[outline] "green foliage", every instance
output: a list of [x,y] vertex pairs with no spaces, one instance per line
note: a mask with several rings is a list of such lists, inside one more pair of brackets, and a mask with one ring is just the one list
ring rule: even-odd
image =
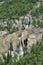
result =
[[7,30],[10,34],[14,32],[18,31],[18,27],[13,26],[14,21],[13,24],[10,20],[7,22],[7,26],[4,26],[4,24],[2,25],[1,23],[0,28],[1,31]]
[[42,28],[43,28],[43,21],[41,22],[39,22],[38,26]]
[[38,18],[40,14],[39,8],[35,8],[37,9],[33,8],[32,12],[31,10],[31,14],[34,18],[34,16]]
[[36,25],[41,28],[43,28],[43,21],[37,21],[37,25],[34,21],[34,25]]
[[[43,20],[33,19],[32,25],[35,26],[39,26],[37,27],[43,28]],[[36,20],[37,20],[37,21],[36,22]]]
[[1,24],[0,26],[0,29],[1,31],[5,29],[4,28]]
[[43,34],[42,36],[42,41],[43,39]]
[[39,0],[4,0],[4,2],[1,6],[0,4],[0,18],[20,18],[18,17],[26,14],[33,8],[33,7],[36,2],[41,1]]
[[36,22],[34,18],[32,24],[34,26],[36,26]]
[[31,14],[34,18],[34,15],[37,19],[41,14],[42,16],[42,20],[43,18],[43,3],[40,3],[40,7],[37,8],[33,8],[31,12]]

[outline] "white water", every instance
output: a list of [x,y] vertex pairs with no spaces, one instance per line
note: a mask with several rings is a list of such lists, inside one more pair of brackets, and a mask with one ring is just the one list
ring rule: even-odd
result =
[[19,50],[19,55],[23,55],[24,54],[22,45],[20,45]]

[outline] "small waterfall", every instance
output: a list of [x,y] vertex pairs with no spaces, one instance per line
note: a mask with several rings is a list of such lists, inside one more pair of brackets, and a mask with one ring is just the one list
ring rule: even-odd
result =
[[26,16],[25,15],[23,25],[26,30],[29,26],[30,24],[30,17]]
[[19,47],[18,51],[19,49],[19,55],[23,55],[24,54],[23,49],[23,47],[20,43]]
[[17,52],[19,55],[20,56],[24,54],[23,48],[23,44],[22,41],[19,41],[19,45],[17,47]]

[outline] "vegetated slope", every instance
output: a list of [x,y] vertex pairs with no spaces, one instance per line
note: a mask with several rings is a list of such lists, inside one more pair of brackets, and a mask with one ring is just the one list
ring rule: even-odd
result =
[[[20,58],[20,60],[18,62],[16,62],[16,55],[15,54],[13,59],[14,59],[14,62],[11,61],[11,58],[9,57],[7,59],[5,59],[5,62],[2,62],[2,60],[0,60],[0,65],[43,65],[43,40],[40,41],[40,42],[38,42],[36,44],[33,44],[33,46],[31,47],[31,50],[30,53],[27,53],[24,56]],[[29,50],[28,51],[29,51]],[[9,61],[8,60],[9,60]],[[8,62],[7,61],[8,61]]]
[[36,8],[33,9],[31,13],[32,13],[32,15],[37,17],[41,15],[43,16],[43,2],[41,2],[40,5],[40,7]]
[[0,18],[20,18],[18,17],[26,14],[30,12],[29,11],[33,9],[33,6],[38,2],[42,0],[1,0],[5,2],[1,5],[0,6]]
[[31,51],[31,52],[24,57],[24,58],[19,61],[20,65],[22,64],[23,65],[43,65],[43,41],[41,39],[41,42],[37,42],[36,44],[32,46]]

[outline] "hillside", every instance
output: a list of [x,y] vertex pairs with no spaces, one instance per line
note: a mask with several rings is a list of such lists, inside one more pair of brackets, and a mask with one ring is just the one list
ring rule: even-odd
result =
[[[13,59],[12,57],[13,61],[12,63],[11,57],[8,57],[7,60],[5,56],[5,61],[3,62],[0,58],[0,65],[15,65],[13,64],[18,65],[43,65],[43,40],[39,41],[41,42],[37,42],[37,43],[32,45],[30,53],[29,52],[27,53],[22,57],[20,57],[20,60],[16,62],[16,55],[14,53],[14,57]],[[29,50],[28,49],[28,51],[29,51]]]
[[[37,36],[38,35],[39,38],[37,38],[37,39],[40,39],[40,36],[39,33],[43,33],[43,0],[0,0],[0,19],[6,19],[4,22],[7,24],[7,26],[6,25],[5,26],[3,26],[4,24],[2,23],[3,25],[0,25],[0,31],[3,31],[4,30],[6,31],[7,30],[9,32],[8,36],[7,35],[5,39],[2,39],[0,40],[0,45],[2,43],[3,46],[3,40],[4,40],[4,44],[8,42],[5,39],[8,39],[9,42],[9,40],[12,34],[12,37],[14,36],[14,38],[12,38],[14,44],[18,43],[16,42],[16,40],[14,41],[13,39],[14,39],[15,37],[18,38],[16,35],[17,34],[20,32],[16,33],[19,30],[14,27],[14,28],[12,28],[13,25],[12,25],[11,19],[17,19],[18,22],[20,22],[21,21],[22,22],[22,20],[20,19],[21,16],[27,16],[27,14],[29,14],[29,17],[30,15],[32,16],[30,17],[31,20],[31,17],[32,17],[32,24],[29,25],[33,25],[30,27],[31,29],[29,30],[29,27],[27,31],[28,31],[28,34],[33,34],[34,37],[34,33]],[[21,27],[21,24],[18,23],[17,26],[18,26],[18,24],[19,24],[20,27],[17,27],[20,28]],[[27,34],[27,33],[23,34],[25,36],[25,34]],[[10,35],[10,33],[13,33]],[[22,37],[22,39],[25,37]],[[23,31],[22,33],[25,32]],[[18,19],[20,20],[18,21]],[[8,23],[6,23],[8,21]],[[32,27],[34,27],[33,29]],[[15,20],[12,20],[15,21]],[[36,40],[36,37],[35,40]],[[16,45],[15,48],[16,48]],[[15,24],[14,24],[16,26]],[[37,27],[39,27],[37,28]],[[31,32],[31,31],[33,31]],[[31,41],[31,40],[29,39]],[[32,42],[34,42],[32,41]],[[6,46],[8,46],[6,45]],[[8,19],[8,20],[7,19]],[[9,19],[10,19],[10,20]],[[1,22],[1,21],[0,21]],[[6,22],[5,21],[6,21]],[[10,21],[10,22],[9,22]],[[11,22],[11,23],[10,22]],[[14,22],[13,23],[14,23]],[[35,27],[36,27],[36,28]],[[26,31],[25,31],[26,32]],[[30,31],[30,32],[29,31]],[[15,33],[14,32],[15,32]],[[14,33],[14,34],[13,34]],[[9,35],[10,35],[10,36]],[[6,42],[5,41],[6,41]],[[30,42],[31,43],[31,42]],[[30,45],[31,45],[31,44]]]
[[43,65],[43,0],[0,0],[0,65]]
[[[35,7],[33,6],[37,5],[37,2],[40,2],[41,4],[41,0],[1,0],[0,5],[0,18],[19,18],[19,17],[28,13],[31,11],[33,14],[34,15],[36,15],[35,12],[36,14],[36,10],[37,10],[37,14],[43,12],[43,11],[38,11],[38,10],[37,8],[35,11]],[[42,4],[43,4],[42,2],[41,6],[43,6]],[[39,7],[39,9],[40,9],[40,8]],[[43,9],[42,8],[42,10],[43,10]]]

